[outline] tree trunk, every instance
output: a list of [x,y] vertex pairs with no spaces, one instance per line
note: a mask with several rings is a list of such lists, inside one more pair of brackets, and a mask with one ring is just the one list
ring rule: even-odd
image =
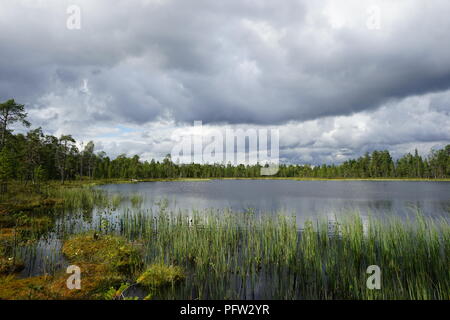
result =
[[8,189],[8,182],[6,181],[2,181],[0,184],[0,194],[6,194]]
[[2,129],[2,135],[0,143],[1,143],[0,148],[0,150],[2,150],[4,145],[5,145],[6,137],[6,129],[8,118],[8,114],[6,114],[5,117],[4,122],[3,120],[1,131]]

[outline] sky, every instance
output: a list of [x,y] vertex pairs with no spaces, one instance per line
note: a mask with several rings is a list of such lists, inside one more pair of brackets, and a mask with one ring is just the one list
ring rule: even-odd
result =
[[116,0],[1,0],[0,8],[0,102],[12,98],[26,106],[33,127],[42,126],[45,132],[53,135],[72,134],[78,141],[95,141],[96,149],[114,157],[119,154],[138,155],[143,159],[160,159],[173,149],[173,130],[189,130],[199,120],[206,129],[243,128],[278,129],[280,138],[280,161],[290,163],[338,163],[376,149],[388,149],[395,158],[416,148],[422,154],[450,143],[450,2],[446,0],[345,0],[284,1],[228,0]]

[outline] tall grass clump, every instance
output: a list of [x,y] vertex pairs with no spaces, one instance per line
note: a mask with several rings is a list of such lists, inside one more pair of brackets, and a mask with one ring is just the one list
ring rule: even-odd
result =
[[140,207],[143,201],[143,196],[139,194],[133,194],[130,196],[130,200],[133,208],[137,208]]
[[115,194],[110,197],[110,201],[113,208],[117,208],[121,204],[124,199],[123,195],[121,194]]
[[90,210],[97,206],[100,207],[106,207],[109,203],[109,199],[108,195],[104,191],[90,187],[77,187],[73,188],[62,188],[52,189],[49,195],[54,198],[63,199],[63,207],[70,209],[81,209]]

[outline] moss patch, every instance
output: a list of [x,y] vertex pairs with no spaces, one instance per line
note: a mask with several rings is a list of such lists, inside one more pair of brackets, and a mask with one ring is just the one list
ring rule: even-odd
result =
[[0,229],[0,241],[10,241],[14,239],[16,235],[16,230],[13,228],[4,228]]
[[41,235],[49,231],[54,226],[54,222],[51,217],[42,214],[38,215],[21,212],[20,214],[6,215],[0,215],[0,244],[4,249],[11,247],[15,244],[25,244],[36,240]]
[[135,246],[120,237],[108,235],[99,235],[95,233],[91,233],[76,236],[66,241],[62,248],[63,254],[72,262],[77,263],[79,262],[95,264],[105,264],[113,271],[125,274],[132,274],[140,269],[142,265],[140,253]]
[[22,279],[18,279],[13,276],[5,276],[0,278],[0,299],[5,300],[16,300],[39,299],[49,299],[54,297],[48,292],[47,286],[51,278],[47,276],[34,277]]
[[125,277],[121,274],[116,272],[111,272],[107,265],[103,264],[93,264],[79,263],[78,265],[81,271],[81,289],[77,289],[69,290],[67,287],[67,281],[68,275],[66,274],[60,276],[51,281],[48,290],[51,295],[59,298],[57,299],[99,299],[103,298],[104,294],[110,287],[119,285],[123,282]]
[[137,283],[144,286],[151,288],[158,288],[169,285],[173,284],[184,279],[185,278],[183,270],[177,266],[168,266],[163,264],[157,263],[159,264],[153,264],[137,279]]
[[62,299],[100,299],[104,297],[104,293],[113,286],[119,286],[142,267],[142,260],[140,252],[133,244],[121,237],[109,235],[99,235],[95,233],[88,233],[73,237],[64,243],[62,249],[63,254],[73,263],[80,267],[82,275],[81,280],[81,290],[68,290],[66,286],[66,277],[57,280],[52,283],[51,288],[51,292],[57,292]]
[[91,233],[76,236],[66,241],[63,246],[62,250],[71,263],[81,268],[81,289],[75,289],[71,290],[67,288],[67,280],[70,275],[62,271],[54,276],[44,276],[21,279],[11,276],[0,277],[0,299],[102,299],[107,291],[112,287],[120,286],[125,281],[135,272],[139,271],[142,263],[140,252],[131,243],[120,237],[114,236],[101,236]]

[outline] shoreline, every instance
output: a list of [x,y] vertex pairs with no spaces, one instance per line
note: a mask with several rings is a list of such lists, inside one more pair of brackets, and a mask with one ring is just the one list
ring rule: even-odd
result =
[[23,211],[31,211],[35,209],[46,208],[61,205],[61,199],[49,194],[54,191],[59,190],[77,188],[87,188],[104,185],[141,183],[146,182],[203,182],[227,180],[278,180],[306,182],[311,181],[350,181],[401,182],[450,182],[450,178],[431,179],[423,178],[314,178],[292,177],[218,177],[214,178],[166,178],[144,179],[115,179],[71,180],[67,181],[63,184],[59,181],[52,180],[41,184],[37,192],[34,186],[30,184],[26,185],[18,181],[11,182],[10,190],[7,194],[0,197],[0,217],[6,215]]
[[450,178],[429,179],[427,178],[314,178],[292,177],[216,177],[212,178],[166,178],[144,179],[124,180],[120,179],[102,180],[87,180],[75,181],[78,182],[95,185],[114,184],[130,183],[153,182],[204,182],[216,180],[218,181],[223,180],[281,180],[304,181],[397,181],[401,182],[405,181],[418,182],[450,182]]

